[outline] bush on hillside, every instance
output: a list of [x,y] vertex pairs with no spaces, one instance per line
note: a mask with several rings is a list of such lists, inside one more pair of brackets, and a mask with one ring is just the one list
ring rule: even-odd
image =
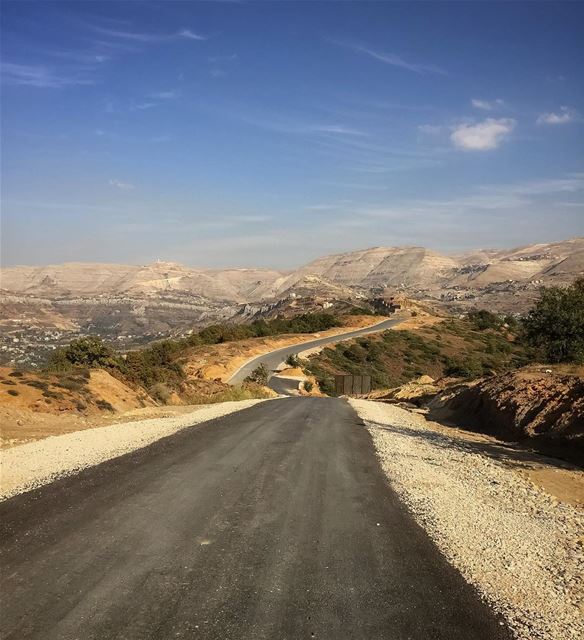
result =
[[249,376],[247,376],[244,382],[249,383],[253,383],[265,386],[267,385],[269,376],[269,370],[262,364],[255,368]]
[[296,367],[300,366],[300,360],[297,354],[290,354],[286,359],[286,364],[291,367]]
[[500,329],[505,321],[500,316],[485,309],[481,309],[468,312],[468,318],[472,325],[478,330],[495,329]]
[[549,362],[569,362],[584,363],[584,278],[580,278],[567,288],[555,287],[541,288],[538,302],[524,320],[524,340],[531,346],[535,348],[539,356]]
[[88,336],[74,340],[67,346],[56,350],[49,359],[48,365],[48,369],[55,372],[66,371],[75,366],[96,367],[114,367],[119,365],[120,357],[113,348],[106,344],[98,336]]

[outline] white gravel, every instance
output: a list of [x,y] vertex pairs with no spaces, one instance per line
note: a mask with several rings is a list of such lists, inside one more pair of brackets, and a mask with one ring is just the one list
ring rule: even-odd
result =
[[366,423],[390,483],[447,558],[493,607],[506,618],[516,637],[522,640],[564,640],[584,638],[584,515],[581,509],[557,501],[474,443],[444,433],[444,428],[429,422],[422,416],[391,405],[363,400],[350,400],[351,404]]
[[164,437],[169,436],[182,429],[250,407],[265,400],[246,400],[242,401],[218,403],[202,407],[193,412],[172,417],[151,419],[117,424],[60,435],[0,451],[0,500],[46,484],[61,476],[70,475],[86,468],[146,446]]

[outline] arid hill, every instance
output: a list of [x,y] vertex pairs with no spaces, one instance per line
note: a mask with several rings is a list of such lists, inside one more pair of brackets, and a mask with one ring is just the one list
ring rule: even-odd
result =
[[523,312],[530,308],[541,285],[568,284],[584,272],[584,237],[565,241],[504,250],[477,250],[460,255],[446,256],[422,247],[380,247],[322,257],[292,272],[264,269],[198,269],[161,261],[141,266],[131,265],[74,263],[41,267],[19,266],[2,269],[0,273],[0,325],[3,335],[0,345],[0,363],[28,362],[25,352],[49,349],[79,334],[96,333],[104,337],[121,341],[120,346],[129,346],[169,335],[177,335],[209,323],[225,321],[244,322],[251,318],[284,316],[330,308],[345,310],[352,305],[358,306],[381,293],[400,294],[458,313],[474,306],[507,313]]

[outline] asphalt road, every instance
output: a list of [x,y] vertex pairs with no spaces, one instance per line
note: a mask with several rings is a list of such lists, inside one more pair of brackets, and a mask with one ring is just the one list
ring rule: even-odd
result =
[[302,379],[293,377],[281,376],[276,374],[271,377],[269,381],[269,386],[280,395],[295,396],[299,395],[299,391]]
[[421,528],[417,526],[390,489],[374,455],[370,437],[349,405],[339,398],[288,398],[271,401],[182,432],[144,448],[0,504],[1,637],[5,639],[80,640],[260,639],[393,640],[497,640],[511,636],[454,569],[443,558]]
[[320,338],[299,344],[285,347],[257,357],[247,363],[236,372],[229,380],[229,384],[241,384],[248,375],[261,364],[264,364],[268,370],[275,371],[279,365],[283,363],[289,355],[296,354],[309,349],[339,342],[353,338],[389,329],[403,320],[403,318],[398,317],[389,319],[373,326],[359,329],[339,335]]

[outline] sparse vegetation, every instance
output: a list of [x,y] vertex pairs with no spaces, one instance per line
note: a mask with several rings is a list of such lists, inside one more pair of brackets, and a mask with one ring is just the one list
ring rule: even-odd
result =
[[525,346],[511,339],[508,332],[491,328],[479,330],[471,320],[461,320],[449,319],[439,324],[416,331],[388,331],[339,344],[311,357],[306,368],[315,376],[322,391],[334,396],[334,374],[345,373],[358,375],[371,374],[373,388],[392,388],[425,374],[437,379],[446,375],[472,379],[491,373],[512,369],[528,362],[529,354]]
[[289,319],[259,320],[247,325],[213,325],[205,328],[196,334],[186,339],[187,344],[194,346],[204,344],[215,344],[252,338],[294,333],[315,333],[342,326],[341,317],[328,313],[314,313],[302,314]]
[[112,412],[116,411],[115,410],[113,406],[109,402],[102,399],[98,399],[95,404],[98,408]]
[[485,309],[480,309],[471,311],[468,314],[468,318],[472,325],[478,330],[493,329],[500,329],[504,323],[504,319],[500,316]]
[[[57,374],[58,380],[54,385],[73,392],[82,392],[91,368],[103,368],[123,382],[144,390],[159,403],[167,403],[175,392],[185,397],[186,401],[191,402],[194,394],[189,394],[186,374],[181,363],[190,348],[252,338],[294,333],[315,333],[343,325],[341,319],[336,315],[321,312],[303,314],[290,319],[276,319],[268,321],[257,321],[247,325],[212,325],[184,339],[173,340],[169,339],[154,343],[147,347],[121,354],[97,336],[89,336],[75,340],[66,347],[58,349],[53,353],[45,370],[46,374]],[[248,377],[243,388],[237,392],[242,398],[263,397],[257,395],[259,388],[267,383],[269,373],[264,367],[260,367]],[[31,385],[48,392],[49,397],[54,397],[53,392],[49,392],[49,382],[34,380]],[[201,402],[222,401],[205,394],[201,394]],[[289,359],[290,366],[298,366],[299,362],[295,355]],[[226,390],[221,397],[229,397],[232,390]],[[7,380],[4,384],[16,384]]]
[[193,394],[187,396],[186,401],[190,404],[209,404],[213,403],[237,401],[260,398],[267,398],[271,395],[263,386],[248,382],[241,386],[228,387],[223,390],[216,393],[205,394],[201,393]]
[[524,341],[534,348],[541,359],[551,363],[567,362],[584,363],[584,278],[580,278],[567,288],[554,287],[542,288],[539,299],[524,321]]

